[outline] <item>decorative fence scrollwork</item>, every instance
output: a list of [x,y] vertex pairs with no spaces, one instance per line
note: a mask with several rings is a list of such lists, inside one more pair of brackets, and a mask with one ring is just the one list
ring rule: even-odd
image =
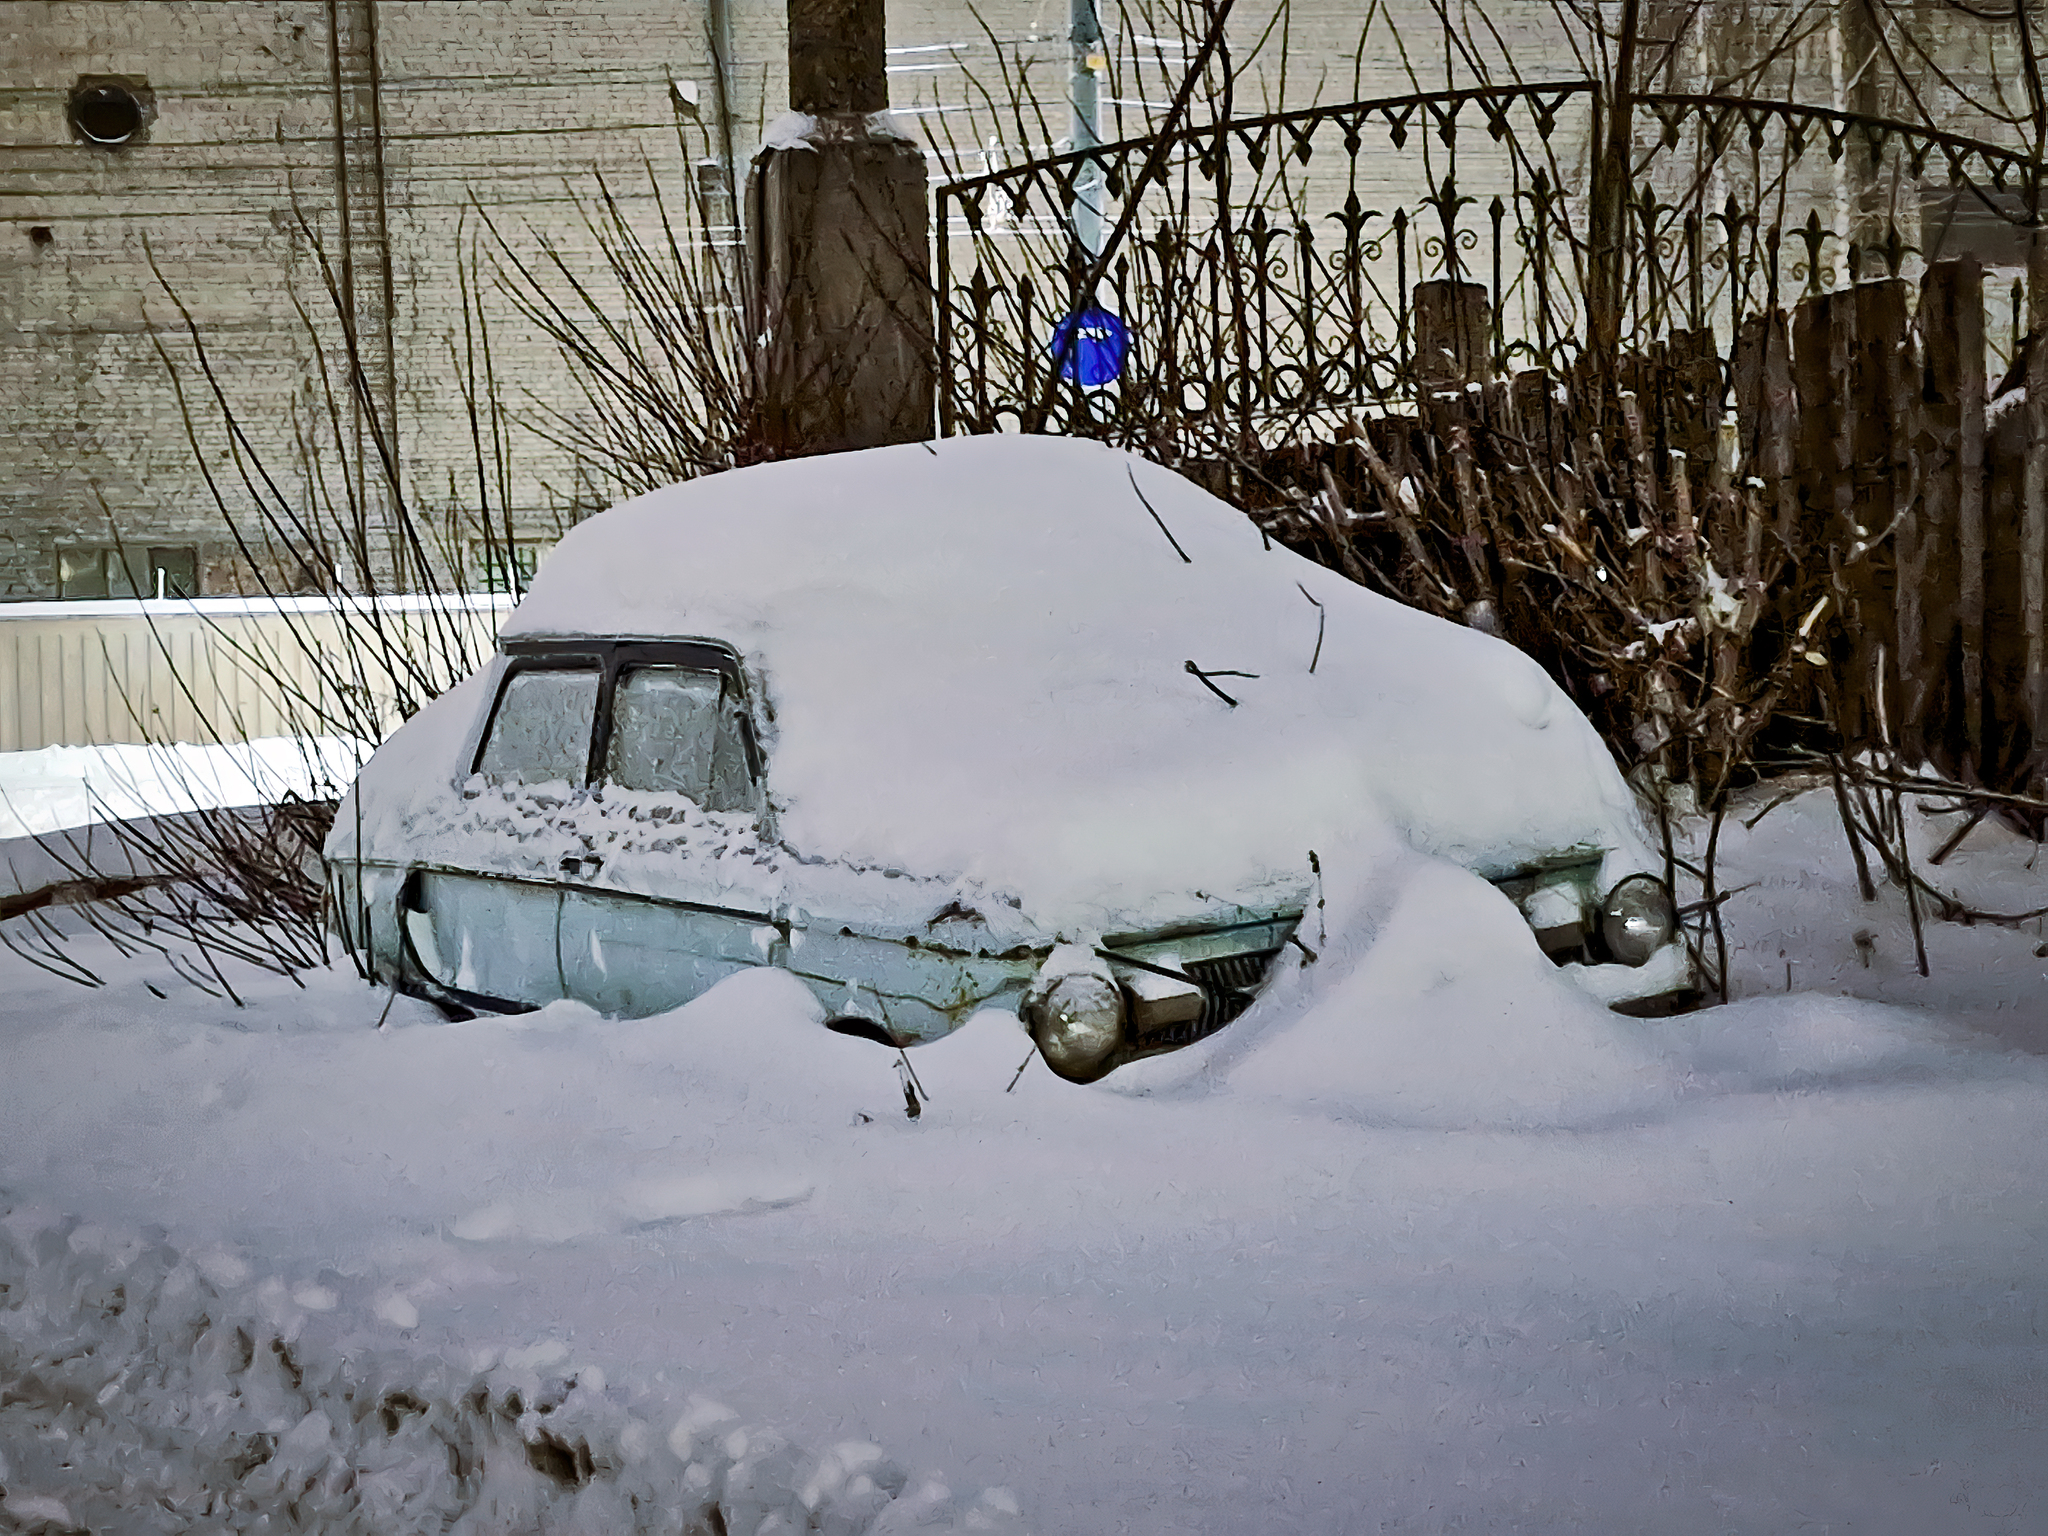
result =
[[[1068,225],[1084,165],[1098,166],[1109,199],[1126,199],[1157,141],[1143,137],[1012,165],[940,186],[936,206],[941,431],[1013,430],[1049,401],[1045,427],[1163,447],[1198,441],[1270,442],[1351,412],[1402,409],[1448,377],[1568,370],[1584,347],[1588,200],[1600,92],[1589,80],[1414,94],[1186,127],[1171,136],[1127,240],[1091,295]],[[2019,151],[1901,122],[1776,101],[1648,93],[1635,98],[1636,149],[1621,258],[1622,330],[1641,349],[1680,331],[1713,335],[1717,355],[1728,356],[1746,318],[1849,280],[1906,273],[1923,259],[1922,191],[1931,181],[2005,219],[2027,220],[2042,203],[2036,168]],[[1113,385],[1051,384],[1053,328],[1093,302],[1119,315],[1131,337],[1131,359]]]

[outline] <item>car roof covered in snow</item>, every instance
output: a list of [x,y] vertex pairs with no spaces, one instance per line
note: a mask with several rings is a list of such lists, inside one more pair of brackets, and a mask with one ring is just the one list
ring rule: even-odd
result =
[[1645,856],[1637,810],[1595,731],[1533,661],[1511,646],[1385,599],[1263,538],[1244,515],[1167,468],[1094,441],[1013,435],[953,439],[776,463],[678,484],[631,500],[574,528],[550,556],[503,632],[506,640],[595,635],[712,637],[733,644],[765,686],[773,711],[769,784],[789,847],[937,873],[981,875],[1019,889],[1050,883],[1106,903],[1134,879],[1158,890],[1304,873],[1310,847],[1377,819],[1422,847],[1494,874],[1576,846],[1615,849],[1635,868]]

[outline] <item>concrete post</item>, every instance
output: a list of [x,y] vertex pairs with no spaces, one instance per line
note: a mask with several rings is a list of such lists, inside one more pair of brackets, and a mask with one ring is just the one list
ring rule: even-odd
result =
[[770,457],[787,457],[927,439],[932,436],[936,375],[926,163],[920,146],[888,125],[882,0],[788,0],[791,114],[774,125],[753,164],[748,187],[757,397],[762,450]]

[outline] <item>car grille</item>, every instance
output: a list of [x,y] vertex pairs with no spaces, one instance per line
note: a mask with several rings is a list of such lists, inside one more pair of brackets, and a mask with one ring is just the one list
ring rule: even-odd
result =
[[1244,1012],[1253,999],[1279,949],[1275,948],[1206,960],[1184,962],[1179,968],[1200,986],[1205,997],[1201,1017],[1166,1026],[1143,1037],[1137,1044],[1146,1052],[1186,1045],[1216,1032]]

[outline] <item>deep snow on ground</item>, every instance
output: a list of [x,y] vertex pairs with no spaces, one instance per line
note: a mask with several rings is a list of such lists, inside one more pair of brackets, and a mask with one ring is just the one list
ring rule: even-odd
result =
[[[454,1026],[337,973],[245,984],[246,1009],[204,997],[146,960],[91,954],[108,986],[85,992],[0,954],[0,1285],[0,1524],[209,1530],[269,1513],[427,1530],[461,1507],[472,1529],[677,1527],[719,1499],[726,1529],[971,1528],[1150,1532],[1527,1530],[2025,1532],[2048,1526],[2048,1066],[2037,926],[1930,927],[1931,978],[1919,978],[1898,893],[1864,906],[1825,791],[1722,834],[1731,937],[1738,1001],[1670,1022],[1623,1020],[1560,983],[1507,903],[1470,874],[1417,855],[1350,883],[1332,853],[1315,965],[1293,961],[1251,1013],[1207,1044],[1077,1089],[1033,1063],[1016,1020],[989,1014],[911,1057],[929,1100],[908,1120],[894,1054],[820,1029],[803,988],[773,971],[740,976],[675,1014],[617,1023],[572,1006]],[[1936,877],[1990,909],[2041,905],[2032,845],[1980,826]],[[1922,858],[1946,826],[1913,812]]]

